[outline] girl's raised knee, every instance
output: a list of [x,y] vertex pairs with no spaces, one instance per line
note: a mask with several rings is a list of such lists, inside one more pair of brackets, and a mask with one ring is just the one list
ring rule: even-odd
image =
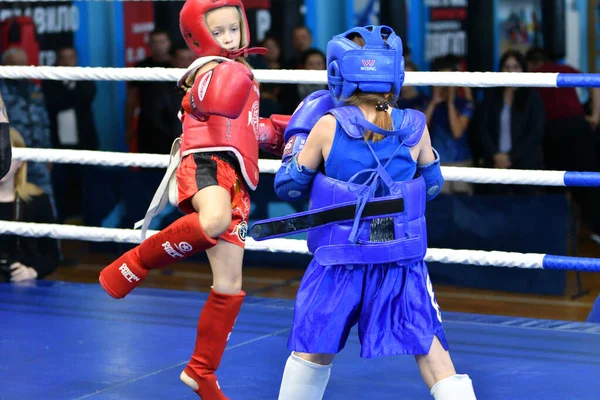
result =
[[213,238],[217,238],[225,232],[226,232],[229,227],[231,223],[232,218],[231,214],[231,210],[228,209],[227,212],[220,211],[214,210],[210,212],[205,213],[199,212],[199,218],[200,224],[207,235]]

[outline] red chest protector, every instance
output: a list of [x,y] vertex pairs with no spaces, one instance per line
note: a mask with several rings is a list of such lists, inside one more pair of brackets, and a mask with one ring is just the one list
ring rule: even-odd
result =
[[[260,92],[257,84],[255,83],[243,111],[237,119],[233,119],[212,115],[206,122],[200,122],[186,113],[182,117],[183,128],[181,148],[181,156],[201,152],[229,151],[235,154],[240,166],[241,172],[249,188],[255,191],[259,180],[259,170],[258,166],[259,148],[257,139],[259,123],[259,108]],[[237,90],[233,86],[230,90]]]

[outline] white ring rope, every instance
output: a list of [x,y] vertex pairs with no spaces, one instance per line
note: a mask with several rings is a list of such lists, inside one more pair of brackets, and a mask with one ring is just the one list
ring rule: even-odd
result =
[[[87,227],[68,225],[31,223],[7,221],[0,221],[0,235],[12,234],[29,237],[51,237],[56,239],[83,240],[98,242],[105,242],[128,243],[136,244],[142,241],[139,230],[134,230],[96,227]],[[494,251],[490,252],[484,251],[441,249],[429,248],[424,260],[428,262],[455,263],[483,266],[514,267],[532,269],[542,269],[542,262],[545,255],[532,253],[528,254]],[[291,239],[272,239],[258,243],[251,238],[246,238],[246,249],[253,251],[263,251],[285,253],[310,254],[307,247],[306,241]],[[147,231],[147,237],[154,235],[158,231]]]
[[[171,81],[176,82],[184,73],[186,69],[170,68],[126,68],[104,67],[64,67],[42,66],[0,66],[0,78],[17,79],[79,80],[122,81]],[[557,87],[557,81],[558,73],[517,73],[495,72],[406,72],[403,86],[446,86],[481,87]],[[327,84],[327,75],[325,70],[272,70],[254,69],[253,72],[257,81],[266,83]]]
[[[78,150],[50,149],[13,148],[13,158],[17,160],[88,165],[97,165],[117,167],[128,167],[167,168],[169,161],[169,155],[130,153]],[[445,180],[476,183],[516,184],[550,186],[564,186],[564,171],[524,170],[491,169],[485,168],[453,167],[443,166],[442,170]],[[259,164],[260,173],[275,174],[282,163],[278,160],[260,159]]]

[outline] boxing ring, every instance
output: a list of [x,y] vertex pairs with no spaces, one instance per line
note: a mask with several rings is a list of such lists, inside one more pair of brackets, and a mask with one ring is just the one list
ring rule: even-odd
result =
[[[195,339],[197,318],[207,293],[139,288],[121,301],[112,300],[97,284],[39,281],[20,284],[0,284],[0,399],[192,399],[195,395],[179,381],[179,374],[187,362]],[[442,312],[453,360],[458,372],[470,374],[479,399],[489,400],[546,399],[599,399],[600,393],[594,381],[600,374],[600,324]],[[293,302],[289,300],[247,296],[218,372],[222,388],[231,399],[276,399],[285,361],[289,354],[286,344],[292,321]],[[336,358],[325,399],[431,399],[412,356],[360,360],[358,336],[355,328],[344,351]],[[570,87],[577,86],[600,86],[600,75],[579,75],[516,73],[447,73],[407,72],[405,85]],[[545,255],[432,248],[427,251],[426,261],[497,267],[600,271],[600,259]],[[562,186],[600,186],[600,173],[588,172],[498,170],[471,168],[441,167],[446,180],[480,183]],[[62,68],[58,67],[0,67],[0,77],[13,79],[130,80],[176,81],[183,71],[175,69]],[[13,157],[19,160],[128,167],[167,167],[169,155],[160,155],[43,149],[13,149]],[[102,242],[138,243],[142,240],[138,230],[0,221],[0,233]],[[278,83],[326,83],[325,71],[256,71],[257,81]],[[305,240],[277,239],[260,242],[247,239],[247,251],[308,253]],[[280,161],[260,160],[261,173],[275,173]]]

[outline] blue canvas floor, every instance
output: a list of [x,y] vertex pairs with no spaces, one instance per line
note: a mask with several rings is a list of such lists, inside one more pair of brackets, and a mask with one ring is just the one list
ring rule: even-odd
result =
[[[107,296],[98,285],[55,282],[39,282],[27,285],[0,284],[0,400],[139,399],[197,399],[196,395],[179,381],[178,377],[188,360],[194,344],[197,319],[206,293],[171,291],[139,288],[125,299],[117,301]],[[445,327],[451,347],[451,355],[459,373],[469,373],[479,400],[560,399],[600,399],[596,381],[600,373],[600,324],[564,322],[451,313],[444,313]],[[276,400],[284,364],[289,354],[286,343],[293,312],[293,303],[288,300],[249,298],[245,302],[223,359],[218,375],[221,387],[232,400]],[[345,349],[335,361],[325,399],[431,399],[411,356],[370,359],[359,359],[359,341],[354,331]]]

